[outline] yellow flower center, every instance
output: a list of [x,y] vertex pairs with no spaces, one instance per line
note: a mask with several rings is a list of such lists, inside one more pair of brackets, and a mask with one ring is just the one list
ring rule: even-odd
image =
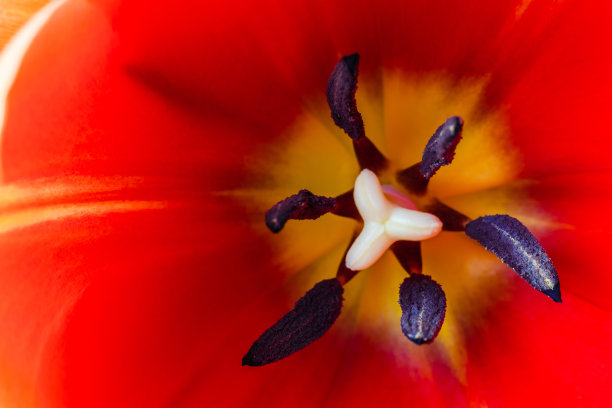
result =
[[[452,166],[441,168],[429,185],[429,193],[472,218],[487,213],[506,213],[513,199],[502,191],[492,200],[483,200],[481,192],[494,189],[515,179],[519,171],[520,155],[508,140],[508,131],[503,110],[486,110],[482,100],[487,78],[454,80],[444,75],[407,76],[399,72],[384,72],[382,83],[361,76],[356,97],[365,125],[366,134],[390,161],[389,170],[380,175],[381,183],[390,185],[405,194],[409,193],[391,176],[397,171],[419,162],[425,145],[434,131],[448,117],[459,114],[466,123]],[[254,177],[244,189],[233,193],[240,199],[257,206],[262,217],[253,220],[253,226],[276,251],[279,269],[285,273],[297,299],[317,282],[334,276],[352,235],[361,228],[354,220],[327,215],[315,222],[288,222],[281,234],[271,234],[262,222],[264,212],[280,199],[305,188],[318,195],[333,196],[351,189],[359,172],[349,137],[333,123],[321,92],[315,92],[313,103],[307,103],[303,113],[287,132],[282,145],[265,146],[248,159]],[[345,288],[345,307],[333,330],[346,331],[348,336],[356,330],[372,338],[375,343],[395,353],[399,362],[410,361],[420,367],[418,376],[429,376],[429,363],[434,356],[444,356],[459,378],[464,378],[465,356],[465,328],[478,324],[487,308],[493,306],[504,290],[509,274],[498,273],[505,268],[496,258],[462,233],[443,232],[434,238],[422,243],[423,272],[432,276],[444,287],[448,302],[444,326],[433,344],[423,347],[410,344],[399,330],[401,311],[397,301],[399,283],[408,275],[394,257],[386,254],[366,271],[356,276]],[[414,197],[415,203],[426,198]]]

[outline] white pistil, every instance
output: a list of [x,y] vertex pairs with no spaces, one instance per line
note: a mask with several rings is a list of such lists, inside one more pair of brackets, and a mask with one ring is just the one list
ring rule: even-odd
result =
[[354,271],[366,269],[378,260],[382,255],[397,240],[421,241],[435,236],[442,230],[442,223],[435,215],[427,213],[404,208],[389,201],[385,196],[377,176],[370,170],[364,169],[356,179],[354,191],[354,198],[356,206],[364,222],[364,228],[354,242],[348,252],[346,258],[346,267]]

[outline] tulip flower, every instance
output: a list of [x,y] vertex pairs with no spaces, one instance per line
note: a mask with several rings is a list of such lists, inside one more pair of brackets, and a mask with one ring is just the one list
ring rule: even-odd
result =
[[[0,405],[58,407],[127,406],[604,406],[608,400],[611,327],[607,256],[612,155],[605,122],[612,115],[609,4],[605,1],[502,0],[498,2],[406,1],[180,2],[55,0],[27,11],[32,17],[4,22],[0,59]],[[405,220],[415,220],[411,211],[436,216],[442,229],[419,241],[367,239],[386,244],[362,268],[343,261],[363,232],[361,221],[397,226],[391,238],[405,238]],[[356,52],[361,56],[354,98],[364,126],[360,127],[353,109],[349,121],[339,123],[326,85],[339,60]],[[311,324],[294,316],[323,315],[308,344],[279,344],[260,367],[243,366],[248,351],[274,336],[274,322],[296,323],[296,333]],[[561,286],[562,302],[532,279],[535,269],[525,267],[530,256],[554,265]],[[523,248],[543,248],[519,258],[500,243],[508,234],[525,238]],[[453,134],[432,147],[427,143],[442,123],[461,124],[461,141]],[[363,197],[384,197],[395,212],[357,204],[351,190]],[[411,307],[421,307],[423,319],[415,318]],[[423,151],[443,151],[430,161]],[[276,203],[294,195],[289,207]]]

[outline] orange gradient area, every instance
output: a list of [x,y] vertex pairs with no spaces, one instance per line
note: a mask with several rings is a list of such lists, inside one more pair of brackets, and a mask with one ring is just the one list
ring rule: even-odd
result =
[[[486,78],[454,81],[442,74],[423,77],[407,77],[397,72],[386,72],[381,87],[365,79],[360,81],[356,102],[364,119],[367,135],[391,161],[391,171],[381,176],[382,181],[401,189],[392,176],[395,171],[419,162],[426,143],[435,130],[449,116],[460,115],[464,120],[463,138],[457,149],[452,165],[441,168],[431,181],[429,192],[473,218],[486,214],[509,213],[519,218],[530,227],[562,227],[551,220],[522,192],[530,183],[514,182],[520,169],[520,154],[508,141],[504,112],[483,110],[480,98],[487,84]],[[432,366],[442,358],[461,382],[465,381],[466,354],[465,341],[470,331],[487,323],[487,311],[504,298],[512,272],[477,243],[461,233],[445,232],[422,244],[424,272],[441,284],[447,296],[447,313],[441,332],[432,345],[416,346],[403,337],[400,327],[401,310],[398,303],[398,288],[407,274],[389,252],[370,268],[358,274],[345,288],[345,304],[341,317],[333,329],[352,335],[366,335],[376,344],[394,354],[399,365],[405,367],[415,379],[432,377]],[[257,187],[230,193],[257,205],[253,225],[276,251],[280,269],[284,270],[297,299],[317,282],[334,276],[353,233],[362,227],[355,221],[327,215],[316,221],[289,221],[279,235],[266,231],[262,214],[278,201],[305,188],[318,195],[336,196],[352,188],[359,171],[349,137],[332,123],[327,106],[310,106],[286,135],[286,143],[266,148],[248,159]]]
[[0,0],[0,49],[1,51],[11,38],[23,25],[30,17],[50,1],[48,0]]

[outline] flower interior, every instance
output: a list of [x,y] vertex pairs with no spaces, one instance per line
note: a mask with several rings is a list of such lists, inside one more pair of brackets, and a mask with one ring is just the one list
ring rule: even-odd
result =
[[[270,207],[265,215],[265,224],[278,238],[279,262],[305,272],[294,278],[294,286],[310,287],[290,311],[263,333],[253,344],[243,359],[243,365],[259,366],[278,361],[306,347],[326,333],[342,313],[345,295],[352,308],[362,295],[349,290],[351,282],[357,282],[364,271],[371,270],[366,282],[361,279],[359,292],[373,291],[383,308],[366,305],[370,332],[393,330],[420,347],[440,338],[452,364],[457,365],[462,351],[455,333],[444,329],[446,321],[473,318],[459,315],[462,290],[482,292],[482,308],[502,290],[504,270],[491,265],[491,253],[511,268],[532,287],[556,302],[562,301],[557,273],[546,252],[522,222],[507,214],[473,214],[478,205],[472,206],[469,212],[452,205],[454,195],[466,195],[499,185],[513,178],[517,153],[504,143],[503,115],[496,111],[482,115],[478,94],[482,84],[476,81],[458,86],[440,78],[424,81],[428,86],[408,85],[398,75],[386,77],[385,95],[357,95],[359,54],[341,57],[329,78],[326,96],[332,119],[324,118],[313,109],[312,118],[296,128],[288,146],[277,147],[272,174],[262,175],[260,193],[244,192],[262,203],[281,190],[265,187],[303,183],[296,192],[282,192],[286,197]],[[478,254],[467,268],[457,265],[452,254],[464,251]],[[419,117],[428,122],[445,114],[445,119],[427,131],[431,137],[423,144],[424,132]],[[292,220],[319,219],[338,218],[319,228]],[[406,122],[422,134],[415,136],[391,125]],[[393,296],[375,280],[394,280],[395,290]],[[343,133],[336,131],[326,147],[324,137],[334,123]],[[410,106],[403,104],[404,93],[420,94],[422,99],[413,98]],[[450,165],[457,156],[457,172]],[[489,268],[493,273],[481,274],[477,271]],[[395,271],[383,277],[381,269]],[[392,347],[409,347],[410,343],[398,344]],[[429,112],[438,106],[440,112]],[[383,99],[383,104],[370,102]]]

